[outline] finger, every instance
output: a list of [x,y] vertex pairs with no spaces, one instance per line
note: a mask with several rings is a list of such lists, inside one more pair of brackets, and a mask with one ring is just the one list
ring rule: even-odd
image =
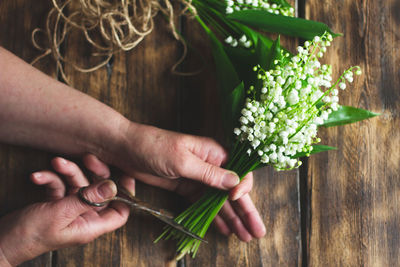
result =
[[[80,215],[90,210],[94,210],[94,207],[87,204],[82,201],[77,194],[73,194],[75,195],[70,195],[54,203],[55,207],[55,210],[62,213],[64,218],[69,219],[71,223],[75,219]],[[96,182],[88,187],[84,189],[82,193],[84,198],[89,201],[95,203],[101,203],[111,199],[115,196],[117,192],[117,188],[114,182],[108,179]]]
[[92,172],[97,176],[103,178],[109,178],[110,176],[110,170],[108,166],[103,162],[95,156],[91,154],[84,155],[83,162],[86,168]]
[[174,179],[175,180],[163,178],[153,175],[147,173],[137,172],[133,172],[132,175],[136,179],[149,185],[155,186],[161,188],[171,191],[174,191],[177,186],[178,186],[180,180]]
[[122,203],[114,202],[105,209],[97,213],[89,212],[81,215],[87,223],[87,227],[83,228],[80,228],[82,235],[87,234],[91,235],[95,238],[106,233],[113,231],[123,226],[127,221],[129,217],[130,211],[129,207]]
[[74,163],[65,159],[60,157],[55,157],[51,162],[51,163],[53,167],[58,173],[62,174],[69,185],[76,188],[84,187],[89,185],[89,182],[78,166]]
[[229,196],[232,201],[238,200],[240,198],[244,195],[250,192],[252,188],[253,184],[253,174],[254,173],[250,172],[241,180],[240,184],[231,190]]
[[189,178],[203,183],[209,186],[221,189],[226,190],[230,189],[239,184],[240,180],[236,173],[216,166],[208,163],[202,160],[193,154],[189,153],[185,158],[185,161],[179,165],[178,169],[178,173],[180,176]]
[[55,200],[63,198],[65,195],[65,191],[66,189],[64,184],[60,177],[53,172],[49,171],[39,171],[41,172],[36,172],[31,174],[30,178],[31,178],[32,182],[38,185],[45,185],[46,187],[47,198],[50,200]]
[[150,185],[165,189],[167,190],[176,192],[181,195],[188,198],[189,200],[193,202],[201,196],[204,191],[205,186],[199,183],[192,180],[177,178],[179,179],[167,179],[146,173],[138,172],[134,172],[133,175],[135,179]]
[[165,189],[171,191],[173,191],[185,197],[189,198],[189,200],[193,202],[198,199],[198,197],[204,192],[202,184],[196,182],[191,180],[179,178],[175,179],[167,179],[146,173],[138,172],[134,172],[133,175],[135,179],[150,185]]
[[116,207],[111,207],[111,205],[105,209],[99,212],[93,210],[89,210],[79,216],[71,223],[67,227],[62,230],[68,232],[64,234],[69,238],[70,243],[84,244],[92,241],[96,238],[108,232],[114,231],[125,224],[128,219],[129,215],[129,209],[122,203],[116,203]]
[[230,229],[223,219],[218,215],[214,218],[214,219],[213,223],[220,232],[225,235],[228,236],[232,233]]
[[229,227],[232,232],[236,234],[239,239],[245,242],[248,242],[252,240],[252,236],[246,228],[241,219],[236,213],[232,207],[229,202],[226,202],[222,208],[220,214],[221,218],[223,218],[225,222]]
[[248,193],[236,201],[230,203],[241,219],[244,224],[253,237],[260,238],[264,236],[266,232],[265,226],[256,208]]
[[119,184],[124,188],[133,196],[135,196],[135,179],[131,177],[127,176],[122,176],[119,181]]

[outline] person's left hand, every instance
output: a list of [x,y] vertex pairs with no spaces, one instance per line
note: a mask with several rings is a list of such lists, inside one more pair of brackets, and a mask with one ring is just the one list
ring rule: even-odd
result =
[[227,151],[222,146],[212,139],[169,131],[146,125],[128,122],[128,124],[118,127],[124,131],[118,146],[109,146],[103,151],[112,150],[99,158],[115,166],[136,179],[148,184],[179,193],[184,196],[190,197],[192,201],[203,193],[205,186],[209,186],[224,190],[229,190],[230,201],[226,202],[220,214],[214,221],[220,231],[224,234],[228,235],[232,233],[236,234],[240,240],[247,242],[254,238],[259,238],[265,235],[266,230],[261,218],[249,195],[253,182],[253,175],[250,173],[239,182],[239,177],[234,173],[221,167],[228,159]]
[[[113,231],[125,224],[129,215],[129,208],[124,204],[114,202],[103,208],[95,208],[84,203],[79,199],[76,193],[80,187],[89,186],[83,191],[84,197],[93,202],[103,202],[115,196],[117,192],[116,186],[111,180],[101,179],[90,185],[87,179],[77,165],[62,158],[56,158],[51,161],[53,167],[64,179],[52,171],[44,171],[33,173],[30,178],[37,185],[46,185],[48,201],[27,206],[23,209],[0,218],[0,266],[7,265],[14,266],[40,255],[46,252],[66,247],[87,243],[105,233]],[[86,162],[86,167],[98,176],[105,178],[109,176],[108,168],[89,158]],[[134,179],[122,178],[121,184],[134,195]],[[71,186],[68,193],[65,183]]]

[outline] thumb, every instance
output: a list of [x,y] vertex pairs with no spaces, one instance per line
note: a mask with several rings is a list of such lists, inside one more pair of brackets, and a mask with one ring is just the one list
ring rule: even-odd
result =
[[234,187],[239,184],[240,180],[237,174],[233,172],[208,163],[204,161],[192,154],[186,158],[186,164],[183,164],[180,175],[203,183],[209,186],[224,190],[228,190]]
[[[117,188],[114,182],[110,180],[101,180],[92,184],[83,190],[82,194],[85,199],[91,202],[96,203],[101,203],[111,199],[117,194]],[[58,209],[68,211],[68,214],[63,215],[73,220],[78,216],[94,208],[94,207],[87,204],[81,200],[77,194],[75,194],[66,197],[56,203]]]

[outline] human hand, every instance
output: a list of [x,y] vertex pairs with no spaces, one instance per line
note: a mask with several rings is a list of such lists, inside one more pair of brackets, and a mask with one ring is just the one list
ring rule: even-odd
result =
[[[227,152],[212,139],[182,134],[168,131],[145,125],[131,124],[126,129],[121,147],[115,154],[113,164],[120,168],[131,176],[148,184],[176,192],[195,201],[204,191],[203,184],[223,189],[231,189],[230,194],[231,201],[225,203],[219,216],[217,216],[214,222],[218,229],[224,234],[234,233],[243,241],[249,241],[253,238],[259,238],[265,235],[265,227],[249,195],[253,182],[253,174],[249,174],[237,185],[239,180],[236,174],[220,167],[227,159]],[[184,177],[188,179],[177,177]]]
[[[61,158],[56,158],[52,160],[52,167],[64,178],[65,184],[59,175],[50,171],[42,171],[31,174],[31,179],[37,185],[46,185],[48,201],[34,204],[5,216],[0,219],[0,263],[1,267],[1,256],[6,259],[9,265],[14,266],[49,251],[80,244],[85,244],[105,233],[115,230],[125,224],[129,215],[129,208],[121,203],[111,203],[105,208],[94,208],[81,202],[75,193],[80,187],[88,186],[84,191],[85,197],[94,202],[103,202],[115,196],[117,191],[115,184],[110,180],[102,179],[90,185],[88,181],[78,166],[71,162]],[[109,169],[92,156],[91,156],[84,159],[86,167],[100,177],[107,178],[109,174]],[[134,195],[134,180],[123,178],[120,183]],[[70,186],[68,194],[65,182]]]
[[[111,163],[128,173],[150,184],[166,188],[172,188],[178,184],[175,180],[180,177],[184,177],[204,184],[213,187],[224,190],[229,190],[239,185],[240,180],[236,173],[220,167],[227,159],[227,154],[223,147],[213,140],[209,138],[195,136],[169,131],[146,125],[133,123],[130,122],[126,127],[122,143],[113,154]],[[251,183],[246,183],[239,186],[232,197],[236,199],[250,191],[251,187]]]
[[[264,224],[259,214],[248,193],[246,193],[237,200],[227,200],[221,210],[215,218],[213,223],[220,232],[225,235],[235,234],[241,241],[248,242],[255,238],[260,238],[264,236],[266,232]],[[175,189],[175,191],[193,202],[200,198],[205,191],[206,187],[196,182],[191,181],[187,179],[181,179],[179,184]],[[250,188],[252,187],[253,179],[253,174],[249,173],[246,177],[243,178],[241,183],[246,184],[245,187]],[[231,196],[235,194],[236,186],[230,193]]]

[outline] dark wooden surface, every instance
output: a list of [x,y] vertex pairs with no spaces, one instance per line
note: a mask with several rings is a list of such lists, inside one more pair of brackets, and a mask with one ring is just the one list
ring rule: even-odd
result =
[[[359,64],[365,72],[354,84],[341,94],[342,103],[370,109],[383,114],[379,118],[352,125],[324,130],[319,134],[326,144],[339,146],[339,150],[311,157],[301,169],[287,173],[274,171],[270,168],[259,170],[255,176],[255,185],[252,196],[261,213],[267,228],[266,237],[246,244],[238,241],[235,237],[226,238],[211,229],[206,238],[211,242],[201,247],[195,261],[188,257],[177,263],[173,259],[173,243],[152,244],[153,239],[162,231],[162,224],[141,214],[133,215],[126,226],[87,245],[48,253],[23,265],[26,266],[324,266],[396,266],[400,260],[400,135],[399,106],[400,96],[400,49],[399,45],[400,2],[394,0],[382,1],[326,1],[308,0],[293,4],[298,7],[299,15],[325,22],[335,31],[346,34],[335,40],[325,59],[333,65],[335,74],[351,65]],[[206,37],[193,21],[181,19],[182,32],[201,52],[206,62],[200,75],[186,78],[172,75],[170,69],[180,55],[181,47],[173,40],[166,27],[160,26],[133,51],[116,55],[111,65],[90,74],[82,74],[67,66],[66,71],[74,87],[111,106],[132,120],[182,132],[219,138],[218,104],[214,73]],[[0,144],[0,216],[41,199],[44,192],[29,182],[28,175],[33,171],[49,167],[50,154],[40,151]],[[50,6],[50,1],[0,0],[0,45],[29,62],[39,53],[31,45],[30,34],[34,28],[44,26],[45,18]],[[182,199],[162,190],[139,184],[137,190],[138,197],[171,209],[180,210]],[[81,64],[91,63],[90,52],[78,34],[71,34],[63,48],[68,57]],[[59,76],[54,63],[48,57],[35,66],[55,78]],[[202,67],[201,61],[191,52],[181,70],[192,71]],[[298,40],[286,39],[285,46],[292,49],[297,45]]]
[[337,32],[343,32],[345,36],[336,40],[327,58],[330,62],[337,62],[335,70],[342,70],[348,66],[356,64],[360,65],[364,71],[363,75],[355,80],[355,84],[341,94],[342,103],[355,105],[382,113],[381,117],[355,124],[327,130],[320,134],[322,139],[339,148],[338,152],[321,154],[310,159],[307,182],[309,211],[307,221],[307,258],[310,266],[398,266],[400,259],[400,106],[400,49],[399,45],[400,35],[398,30],[400,23],[400,2],[395,0],[383,1],[356,1],[352,0],[329,1],[322,6],[319,0],[308,1],[306,12],[307,18],[316,19],[327,23]]

